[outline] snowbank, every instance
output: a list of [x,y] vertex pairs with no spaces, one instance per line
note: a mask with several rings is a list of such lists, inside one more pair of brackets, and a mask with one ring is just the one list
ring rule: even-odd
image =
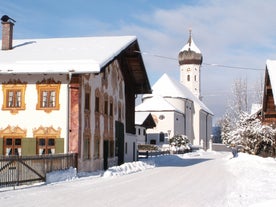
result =
[[255,206],[253,207],[262,206],[276,206],[275,191],[276,193],[276,160],[273,158],[264,158],[257,156],[244,153],[239,153],[237,158],[231,159],[226,163],[227,168],[235,177],[235,182],[233,186],[232,192],[228,195],[228,199],[231,200],[231,203],[237,206]]
[[[17,191],[1,189],[0,203],[4,206],[39,206],[43,207],[54,206],[65,206],[69,207],[79,205],[79,200],[83,201],[85,205],[89,204],[95,206],[184,206],[206,206],[219,207],[223,206],[234,207],[259,207],[263,206],[268,207],[276,206],[276,160],[272,158],[262,158],[257,156],[239,153],[237,158],[232,158],[231,152],[217,152],[200,150],[195,152],[179,155],[163,155],[149,158],[142,161],[127,163],[120,166],[115,166],[110,168],[106,171],[101,171],[89,173],[77,173],[76,169],[70,168],[69,170],[52,172],[47,175],[47,185],[41,185],[37,187],[16,187]],[[105,179],[109,177],[119,177],[119,179]],[[57,193],[60,199],[56,199]],[[101,196],[106,193],[109,196]],[[144,171],[143,173],[133,173]],[[55,184],[60,181],[64,181],[57,184]],[[44,196],[47,191],[47,197]]]
[[104,172],[103,177],[120,176],[137,172],[152,168],[154,168],[154,164],[150,162],[145,162],[139,161],[137,162],[125,163],[119,166],[115,166],[108,169]]
[[150,160],[142,161],[132,162],[121,164],[123,165],[111,167],[105,171],[89,172],[79,172],[78,174],[76,169],[71,167],[70,169],[66,170],[54,171],[50,173],[47,173],[46,178],[46,184],[54,183],[64,181],[68,181],[73,180],[84,177],[104,177],[121,176],[138,172],[143,171],[147,169],[153,168],[155,167],[155,163],[153,160],[149,159]]
[[64,170],[54,171],[46,174],[46,182],[47,184],[52,183],[63,181],[67,181],[72,180],[77,178],[77,172],[76,168],[71,167],[67,170]]

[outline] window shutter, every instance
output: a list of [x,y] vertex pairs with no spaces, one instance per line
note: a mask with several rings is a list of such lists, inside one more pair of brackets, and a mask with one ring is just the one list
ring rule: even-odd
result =
[[36,153],[36,139],[34,138],[22,138],[22,145],[21,143],[22,151],[22,156],[27,155],[35,155]]
[[60,153],[64,153],[64,138],[56,138],[55,141],[55,152],[56,154]]
[[4,151],[3,153],[3,140],[5,139],[1,138],[0,139],[0,155],[3,155]]

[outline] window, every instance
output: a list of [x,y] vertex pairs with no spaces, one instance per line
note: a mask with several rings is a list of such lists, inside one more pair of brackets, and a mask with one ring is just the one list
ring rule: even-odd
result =
[[0,129],[0,137],[4,138],[3,139],[3,155],[21,155],[21,150],[22,138],[25,138],[26,136],[27,131],[24,129],[19,128],[21,127],[15,126],[10,126],[10,125],[3,129]]
[[108,115],[108,101],[106,99],[104,102],[104,114],[107,115]]
[[37,154],[41,155],[46,154],[54,154],[55,152],[55,138],[53,137],[38,137],[37,140]]
[[165,116],[163,114],[159,116],[159,118],[160,120],[164,120],[165,118]]
[[85,136],[84,140],[83,149],[84,153],[83,151],[83,158],[86,159],[90,159],[91,155],[90,144],[90,137],[86,136]]
[[90,110],[90,93],[85,93],[85,110],[91,111]]
[[197,81],[196,74],[194,77],[194,81]]
[[112,157],[114,157],[114,142],[112,139],[110,142],[110,148],[109,146],[110,152],[109,156]]
[[55,129],[51,126],[52,127],[45,127],[41,126],[38,128],[34,128],[33,131],[33,135],[36,139],[36,141],[37,149],[36,147],[37,154],[41,155],[46,154],[55,154],[56,150],[56,138],[59,138],[61,134],[61,128]]
[[190,75],[187,75],[187,80],[189,83],[190,79]]
[[43,110],[48,113],[52,111],[53,110],[59,110],[59,98],[60,82],[56,82],[52,79],[47,79],[49,80],[43,80],[42,82],[38,82],[36,86],[37,88],[38,98],[38,102],[36,108],[38,110]]
[[165,134],[162,132],[160,132],[159,139],[160,142],[164,142],[165,138]]
[[128,146],[126,141],[125,146],[125,153],[126,155],[128,151],[127,148]]
[[95,112],[99,112],[99,98],[100,97],[96,96],[95,101]]
[[109,114],[112,118],[113,114],[113,104],[114,103],[110,102],[110,107]]
[[15,155],[19,155],[17,156],[21,155],[21,138],[19,137],[4,137],[4,153],[6,156]]
[[2,87],[4,98],[3,96],[3,101],[2,110],[8,110],[13,114],[18,113],[19,110],[25,110],[25,94],[26,84],[23,84],[19,81],[10,81],[7,83],[3,83]]
[[118,120],[121,121],[122,111],[121,107],[121,103],[119,101],[118,106]]
[[95,137],[94,142],[94,156],[93,154],[94,159],[98,159],[99,157],[100,150],[99,152],[100,146],[100,139],[97,137]]
[[7,106],[8,107],[13,108],[17,108],[21,107],[21,95],[22,97],[21,93],[22,94],[21,90],[7,90],[8,101]]
[[43,108],[54,108],[56,104],[56,91],[50,90],[45,90],[41,91],[41,98],[40,107]]

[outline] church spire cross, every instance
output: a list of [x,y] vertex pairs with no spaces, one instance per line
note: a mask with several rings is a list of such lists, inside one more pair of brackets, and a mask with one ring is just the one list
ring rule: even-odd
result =
[[192,30],[193,29],[189,28],[189,37],[188,42],[190,47],[191,46],[192,38],[192,34],[191,36]]

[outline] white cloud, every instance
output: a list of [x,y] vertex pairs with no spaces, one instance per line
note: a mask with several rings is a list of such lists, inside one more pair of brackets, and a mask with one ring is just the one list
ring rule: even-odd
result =
[[[179,49],[185,44],[188,38],[188,29],[192,26],[194,41],[201,50],[206,63],[216,63],[224,65],[257,68],[265,69],[265,61],[269,58],[276,59],[276,42],[275,38],[276,32],[276,14],[275,10],[276,6],[276,1],[254,1],[250,0],[240,1],[202,1],[195,5],[183,5],[176,9],[164,10],[166,9],[157,9],[151,14],[145,14],[140,17],[140,21],[146,22],[146,27],[140,26],[131,27],[139,37],[141,48],[144,52],[150,52],[174,58],[177,58]],[[205,66],[202,68],[204,76],[202,83],[202,90],[206,96],[206,102],[211,104],[210,108],[221,115],[221,106],[216,103],[220,102],[220,97],[212,96],[208,96],[208,94],[213,94],[220,90],[231,91],[231,85],[236,78],[240,77],[247,78],[250,86],[260,77],[260,71],[246,70],[240,70],[234,69]],[[149,77],[155,80],[161,76],[165,71],[170,75],[177,79],[179,74],[178,63],[171,60],[162,60],[152,57],[145,57],[147,69],[149,74],[159,75],[159,77]],[[128,24],[126,28],[120,28],[127,31]]]
[[[188,29],[192,28],[193,39],[203,54],[204,63],[216,63],[224,65],[260,68],[265,68],[266,59],[276,59],[276,11],[276,1],[272,0],[261,1],[257,0],[234,0],[228,1],[204,0],[192,2],[188,5],[185,1],[176,8],[175,4],[169,10],[164,7],[160,8],[159,4],[151,1],[144,3],[146,9],[137,8],[137,12],[128,13],[127,9],[113,14],[126,13],[126,18],[113,19],[103,20],[105,13],[101,13],[102,17],[96,17],[94,12],[89,12],[88,5],[84,8],[82,12],[71,10],[68,5],[64,5],[66,10],[62,10],[62,4],[52,11],[43,11],[43,6],[24,4],[19,5],[0,0],[2,13],[9,14],[19,22],[15,28],[16,36],[27,37],[64,36],[112,35],[137,35],[142,52],[165,56],[176,60],[167,59],[149,55],[143,55],[144,60],[150,80],[152,85],[165,72],[175,79],[179,79],[178,52],[188,40]],[[209,107],[216,115],[221,116],[220,98],[208,94],[214,94],[218,91],[230,91],[233,80],[238,77],[247,77],[249,85],[260,77],[260,72],[214,67],[203,65],[202,70],[202,92],[206,99],[206,103],[210,103]],[[78,3],[76,8],[81,10],[81,6],[90,1],[83,1]],[[103,10],[107,6],[97,5],[91,5]],[[113,11],[107,8],[108,13]],[[66,11],[62,14],[57,11]],[[53,5],[52,1],[48,6]],[[147,8],[150,4],[151,9]]]

